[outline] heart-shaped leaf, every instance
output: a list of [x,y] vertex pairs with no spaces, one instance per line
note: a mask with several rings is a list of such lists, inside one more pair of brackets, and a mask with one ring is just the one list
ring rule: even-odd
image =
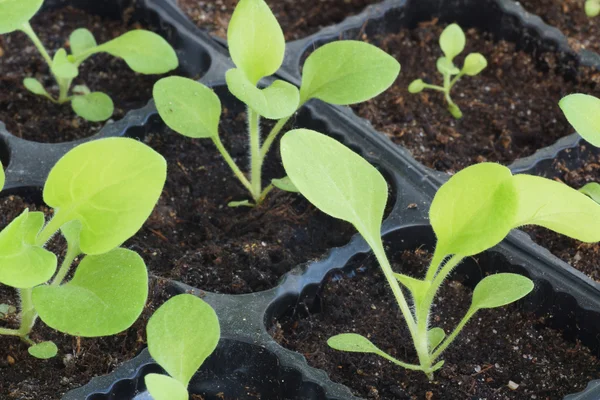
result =
[[448,60],[451,62],[454,58],[464,50],[466,42],[466,38],[464,32],[458,24],[453,23],[445,28],[440,37],[439,41],[440,47]]
[[153,400],[188,400],[189,394],[185,386],[177,380],[168,376],[159,374],[152,373],[145,376],[144,380],[147,388]]
[[51,341],[42,342],[31,346],[28,349],[29,354],[36,358],[41,359],[49,359],[54,357],[58,354],[58,349],[56,345]]
[[61,48],[56,53],[53,59],[51,68],[53,73],[59,78],[66,79],[72,79],[78,76],[79,72],[77,66],[70,62],[67,55],[66,50]]
[[486,277],[478,283],[473,293],[472,302],[470,311],[487,308],[494,308],[506,305],[516,301],[524,297],[532,291],[534,287],[533,283],[530,279],[520,275],[511,273],[501,273]]
[[43,0],[2,0],[0,3],[0,35],[8,33],[22,28],[23,24],[27,23],[37,12],[41,7],[43,3]]
[[558,103],[568,121],[584,139],[596,147],[600,147],[600,99],[586,94],[573,94],[565,97]]
[[88,30],[84,28],[79,28],[72,32],[69,39],[71,49],[73,56],[78,56],[96,47],[97,45],[96,39],[95,39],[93,34]]
[[74,96],[71,103],[74,111],[77,115],[89,121],[96,122],[104,121],[112,116],[114,109],[114,105],[112,99],[104,93],[100,92],[93,92],[85,95],[78,95]]
[[130,327],[142,312],[148,295],[148,278],[145,263],[137,253],[123,248],[118,248],[101,255],[87,256],[81,261],[71,281],[59,286],[43,285],[33,289],[32,297],[35,308],[43,322],[54,329],[74,336],[93,337],[113,335]]

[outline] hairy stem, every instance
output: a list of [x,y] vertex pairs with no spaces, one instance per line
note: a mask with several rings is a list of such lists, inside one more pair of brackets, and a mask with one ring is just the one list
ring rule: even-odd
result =
[[289,120],[291,116],[286,118],[280,119],[276,124],[271,130],[264,142],[261,149],[261,157],[264,159],[268,153],[269,150],[274,141],[283,128]]
[[250,146],[251,170],[251,180],[250,180],[252,188],[251,193],[254,200],[258,205],[262,191],[262,160],[260,144],[260,130],[259,123],[260,119],[258,114],[249,107],[247,108],[249,132]]
[[80,249],[76,246],[68,246],[67,251],[60,267],[57,273],[51,283],[52,287],[53,286],[61,285],[70,269],[72,264],[75,259],[80,254]]
[[33,289],[31,288],[19,290],[19,294],[21,302],[21,319],[19,331],[19,335],[23,338],[27,337],[31,331],[36,322],[38,315],[35,311],[32,299],[32,295]]
[[466,314],[453,331],[437,348],[432,355],[432,361],[435,361],[446,349],[455,339],[476,312],[477,311],[468,310],[467,314]]
[[53,61],[39,38],[28,22],[27,22],[22,25],[21,30],[28,36],[40,53],[51,69]]
[[248,191],[252,193],[252,186],[246,177],[243,173],[239,168],[223,144],[219,136],[217,135],[212,137],[214,143],[220,153],[235,175],[242,184]]

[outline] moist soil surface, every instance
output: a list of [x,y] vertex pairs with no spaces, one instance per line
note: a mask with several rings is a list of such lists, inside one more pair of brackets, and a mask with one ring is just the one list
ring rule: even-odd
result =
[[[381,2],[380,0],[266,0],[281,26],[287,40],[296,40],[317,32],[321,28],[341,22],[348,17],[359,13],[368,5]],[[192,0],[177,0],[180,7],[198,26],[221,38],[227,38],[227,28],[232,14],[239,0],[218,0],[214,1],[208,0],[204,1]]]
[[363,35],[362,39],[379,46],[399,60],[403,70],[393,86],[375,99],[353,107],[360,116],[366,118],[380,131],[385,133],[395,142],[409,149],[417,160],[431,168],[452,173],[475,163],[487,161],[508,164],[518,158],[530,155],[539,149],[552,144],[558,139],[573,132],[558,106],[559,99],[568,94],[578,92],[599,95],[595,80],[600,77],[588,71],[580,71],[579,82],[567,81],[555,71],[556,61],[550,53],[536,59],[527,53],[517,50],[514,44],[503,41],[495,42],[489,35],[472,29],[466,32],[467,41],[466,50],[456,59],[455,64],[461,66],[465,55],[477,51],[487,58],[488,66],[482,73],[474,77],[464,76],[453,88],[452,97],[465,114],[459,121],[450,116],[442,92],[427,90],[417,94],[410,94],[407,88],[412,81],[419,78],[431,84],[441,84],[441,77],[436,68],[436,61],[442,54],[437,41],[444,27],[434,20],[422,24],[413,30],[402,30],[397,33],[368,37]]
[[541,17],[546,23],[559,29],[567,36],[569,44],[575,51],[588,50],[596,52],[600,52],[600,17],[590,18],[585,14],[585,0],[519,0],[519,3],[528,11]]
[[[22,31],[0,36],[0,121],[4,122],[9,132],[21,138],[41,142],[63,142],[91,136],[100,130],[105,124],[89,122],[77,116],[69,104],[57,105],[42,97],[34,95],[25,89],[22,82],[25,77],[37,78],[56,99],[58,92],[58,88],[45,62],[29,38]],[[86,85],[93,91],[101,91],[107,93],[114,102],[115,110],[111,120],[119,120],[130,110],[144,106],[151,97],[153,84],[162,76],[156,75],[143,75],[133,72],[122,59],[102,53],[91,57],[81,65],[79,76],[73,80],[73,85]],[[143,28],[132,20],[128,14],[134,10],[126,11],[121,20],[104,19],[75,8],[68,7],[51,11],[41,12],[32,19],[31,24],[51,56],[60,48],[65,48],[70,52],[68,40],[70,34],[77,28],[88,28],[94,35],[98,43],[104,43],[132,29]]]
[[[416,356],[401,314],[380,271],[371,258],[364,264],[360,264],[356,274],[351,278],[340,273],[333,275],[324,284],[309,316],[286,317],[276,322],[270,331],[276,340],[289,349],[303,353],[311,366],[325,370],[332,380],[350,387],[354,394],[363,398],[392,400],[409,399],[447,400],[466,399],[535,399],[542,400],[559,399],[567,394],[582,391],[590,380],[597,378],[600,369],[598,360],[583,345],[566,341],[559,332],[547,327],[544,318],[525,312],[517,305],[491,310],[480,311],[469,323],[458,338],[444,353],[445,365],[436,373],[434,381],[429,382],[423,373],[405,370],[375,355],[340,352],[329,348],[326,343],[328,338],[338,333],[353,332],[368,337],[376,345],[396,358],[412,362]],[[449,333],[463,316],[471,300],[471,290],[456,281],[446,281],[435,304],[433,324]],[[424,265],[428,265],[429,254],[421,250],[397,253],[395,270],[421,277]],[[511,381],[519,386],[513,391],[507,386]]]
[[[249,199],[249,195],[234,175],[210,139],[190,139],[170,131],[151,134],[146,140],[148,144],[164,156],[168,163],[167,181],[160,201],[142,230],[125,245],[141,253],[151,272],[157,275],[178,280],[203,290],[233,294],[253,292],[273,288],[283,275],[299,264],[322,257],[330,248],[345,245],[355,232],[351,225],[323,214],[298,194],[274,190],[270,193],[263,204],[255,208],[241,207],[236,208],[228,207],[229,202]],[[248,171],[248,153],[245,112],[225,109],[222,117],[221,136],[223,143],[243,171]],[[277,140],[272,147],[263,168],[263,188],[271,179],[285,176],[279,153],[279,144]]]

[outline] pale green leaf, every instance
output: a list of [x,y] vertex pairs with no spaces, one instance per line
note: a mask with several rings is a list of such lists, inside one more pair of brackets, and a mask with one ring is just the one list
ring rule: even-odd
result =
[[12,32],[13,31],[21,29],[22,25],[28,22],[37,12],[41,7],[43,3],[43,0],[0,0],[0,35]]
[[513,177],[519,194],[518,213],[512,227],[517,227],[525,225],[539,225],[584,242],[600,242],[600,205],[584,194],[562,183],[540,177],[520,174]]
[[145,263],[137,253],[123,248],[118,248],[100,255],[87,255],[80,263],[71,281],[60,286],[44,285],[34,288],[32,297],[35,308],[44,323],[54,329],[74,336],[93,337],[113,335],[129,328],[137,319],[143,310],[148,294],[148,277]]
[[71,50],[73,55],[77,56],[96,47],[97,43],[95,39],[93,34],[88,30],[84,28],[79,28],[72,32],[69,39]]
[[189,395],[187,389],[182,383],[175,379],[165,375],[152,373],[145,376],[144,378],[147,389],[153,400],[189,400]]
[[446,335],[443,329],[438,327],[437,327],[430,329],[428,332],[428,336],[429,350],[432,351],[440,345],[444,339]]
[[485,57],[479,53],[470,53],[465,59],[463,66],[462,72],[467,75],[474,76],[478,74],[484,70],[487,66],[487,61]]
[[450,61],[445,57],[441,57],[437,59],[436,67],[438,71],[439,72],[444,75],[455,75],[460,73],[460,70]]
[[89,121],[96,122],[104,121],[112,116],[114,109],[114,105],[112,99],[107,94],[100,92],[93,92],[85,95],[78,95],[74,96],[71,103],[74,111],[77,115]]
[[368,242],[380,237],[380,230],[388,193],[387,183],[379,171],[356,153],[333,139],[314,131],[303,129],[286,132],[281,141],[281,155],[286,172],[294,185],[312,204],[330,216],[352,223]]
[[362,102],[374,97],[389,88],[396,79],[400,71],[400,64],[391,56],[375,46],[363,42],[346,40],[329,43],[315,50],[307,59],[303,67],[302,80],[300,91],[301,104],[312,98],[316,98],[332,104],[347,105]]
[[149,31],[138,29],[126,33],[112,40],[92,49],[92,53],[102,52],[106,52],[116,57],[123,58],[127,64],[133,71],[144,74],[162,74],[170,71],[178,67],[179,63],[177,56],[174,50],[165,39],[155,33]]
[[236,67],[242,71],[254,87],[262,77],[273,75],[282,64],[285,50],[285,40],[280,25],[264,0],[240,0],[233,13],[228,27],[227,38],[231,57]]
[[600,1],[596,0],[587,0],[585,4],[585,12],[588,17],[592,18],[597,16],[600,15]]
[[351,333],[344,333],[332,337],[328,339],[327,343],[331,348],[342,351],[350,352],[367,353],[380,354],[381,350],[366,338],[362,335]]
[[448,60],[451,62],[454,58],[464,50],[466,42],[466,38],[464,33],[460,26],[454,23],[446,27],[442,33],[439,40],[440,47]]
[[69,249],[73,249],[73,251],[78,250],[80,253],[79,245],[82,226],[81,222],[78,220],[74,220],[69,222],[68,222],[61,227],[61,232],[65,238],[67,242]]
[[600,204],[600,184],[595,182],[590,182],[578,190],[582,193],[589,197],[596,202]]
[[185,136],[196,138],[206,138],[218,136],[218,129],[221,112],[221,103],[218,97],[212,90],[200,83],[187,78],[179,77],[168,77],[160,80],[154,85],[153,96],[158,111],[165,124],[175,131]]
[[148,146],[134,139],[122,138],[106,138],[79,145],[62,157],[51,171],[45,185],[43,195],[45,203],[54,208],[58,226],[75,219],[80,220],[82,224],[80,239],[81,250],[87,254],[99,254],[104,253],[118,246],[138,231],[151,213],[161,193],[166,177],[166,163],[163,157]]
[[232,201],[228,203],[228,207],[234,208],[239,207],[254,207],[254,204],[252,203],[248,200],[243,200],[239,201]]
[[86,95],[91,93],[91,90],[85,85],[74,85],[72,91],[73,93],[79,95]]
[[423,80],[422,79],[419,79],[412,81],[408,88],[408,91],[413,94],[419,93],[425,89],[425,84]]
[[281,190],[294,193],[298,193],[299,192],[288,176],[285,177],[280,179],[272,179],[271,183],[277,188]]
[[35,238],[43,226],[45,218],[43,213],[25,211],[0,232],[0,283],[17,288],[30,288],[48,281],[56,271],[57,260],[55,255],[42,247],[35,245]]
[[148,349],[152,358],[174,378],[187,387],[190,380],[206,359],[216,349],[220,336],[220,328],[218,318],[212,307],[198,297],[188,294],[183,294],[174,297],[161,306],[150,319],[147,326]]
[[226,74],[226,80],[228,88],[233,95],[261,116],[268,119],[279,119],[291,116],[297,110],[299,103],[299,93],[296,87],[286,82],[279,80],[274,81],[270,86],[264,89],[260,89],[255,86],[249,81],[241,70],[236,68],[228,70]]
[[43,96],[48,97],[49,95],[48,93],[41,83],[37,79],[33,78],[26,78],[23,80],[23,84],[25,88],[34,94]]
[[53,59],[51,68],[53,73],[59,78],[64,79],[72,79],[78,76],[79,71],[76,65],[70,62],[67,55],[66,50],[61,48],[56,53]]
[[431,282],[418,279],[402,274],[398,273],[394,273],[394,275],[399,282],[407,288],[408,288],[412,295],[414,299],[418,302],[422,299],[429,289],[431,285]]
[[435,196],[430,209],[430,220],[437,237],[440,254],[458,254],[462,256],[474,255],[492,247],[504,239],[513,227],[517,208],[517,193],[510,170],[498,164],[490,163],[481,163],[469,167],[459,172],[455,175],[439,189]]
[[40,359],[49,359],[54,357],[58,354],[58,349],[56,345],[51,341],[46,341],[30,346],[28,349],[29,354],[34,357]]
[[568,121],[581,136],[587,141],[596,147],[600,147],[600,99],[586,94],[573,94],[565,97],[558,103]]
[[494,308],[506,305],[516,301],[524,297],[532,291],[534,287],[533,283],[530,279],[520,275],[511,273],[501,273],[486,277],[478,283],[473,293],[472,302],[470,311],[487,308]]

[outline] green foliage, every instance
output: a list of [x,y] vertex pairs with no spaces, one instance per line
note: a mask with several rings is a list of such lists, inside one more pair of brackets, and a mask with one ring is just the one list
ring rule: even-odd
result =
[[43,0],[2,0],[0,3],[0,34],[6,34],[21,29],[22,25],[27,23],[37,12],[41,7],[43,3]]
[[600,1],[598,0],[586,0],[585,5],[585,12],[588,17],[592,18],[598,16],[600,13]]
[[154,400],[188,400],[189,396],[186,386],[177,380],[169,376],[151,373],[145,376],[145,383],[148,390]]
[[595,182],[592,182],[585,185],[581,188],[578,191],[586,195],[596,202],[600,204],[600,184],[599,184]]
[[295,186],[287,176],[286,177],[279,179],[272,179],[272,185],[284,191],[296,193],[299,193],[298,189]]
[[84,28],[79,28],[72,32],[69,39],[72,55],[75,57],[79,56],[92,49],[98,46],[95,38],[92,32]]
[[89,121],[96,122],[104,121],[112,116],[114,109],[113,101],[109,96],[101,92],[94,92],[83,95],[78,95],[73,98],[72,103],[72,107],[77,115]]
[[50,341],[45,341],[47,342],[42,342],[31,346],[28,349],[29,354],[34,357],[40,359],[49,359],[54,357],[57,355],[58,349],[54,343]]
[[600,147],[600,99],[594,97],[589,95],[581,94],[573,94],[565,97],[558,103],[568,121],[584,139],[596,147]]
[[[448,337],[442,329],[429,327],[428,322],[432,320],[432,305],[441,285],[464,257],[487,250],[502,240],[512,228],[525,224],[540,225],[580,240],[600,241],[600,206],[586,196],[565,185],[543,178],[524,175],[512,175],[509,169],[498,164],[484,163],[472,166],[456,174],[438,190],[430,208],[430,220],[437,237],[437,243],[433,258],[423,280],[393,272],[380,239],[381,220],[388,188],[379,172],[359,156],[341,144],[314,131],[298,130],[286,133],[281,142],[282,161],[290,179],[297,189],[320,210],[330,215],[353,223],[373,250],[403,314],[418,356],[419,364],[408,364],[389,356],[364,337],[354,334],[337,335],[328,341],[330,346],[339,350],[377,354],[405,368],[422,371],[432,379],[434,372],[442,366],[443,361],[435,362],[479,309],[500,307],[520,299],[532,291],[534,286],[530,279],[516,274],[504,273],[486,277],[477,286],[473,294],[471,307]],[[398,282],[408,289],[412,298],[413,308],[409,306]]]
[[436,65],[438,71],[443,77],[443,86],[428,84],[419,79],[413,81],[408,88],[409,92],[414,94],[419,93],[426,89],[430,89],[442,92],[448,105],[449,112],[457,119],[461,118],[463,114],[460,109],[453,101],[450,94],[453,87],[463,75],[475,76],[482,72],[487,66],[487,61],[485,57],[479,53],[472,53],[467,55],[464,61],[462,69],[457,68],[453,61],[456,56],[463,52],[466,42],[465,34],[458,24],[450,24],[442,33],[440,37],[439,43],[444,56],[439,58]]

